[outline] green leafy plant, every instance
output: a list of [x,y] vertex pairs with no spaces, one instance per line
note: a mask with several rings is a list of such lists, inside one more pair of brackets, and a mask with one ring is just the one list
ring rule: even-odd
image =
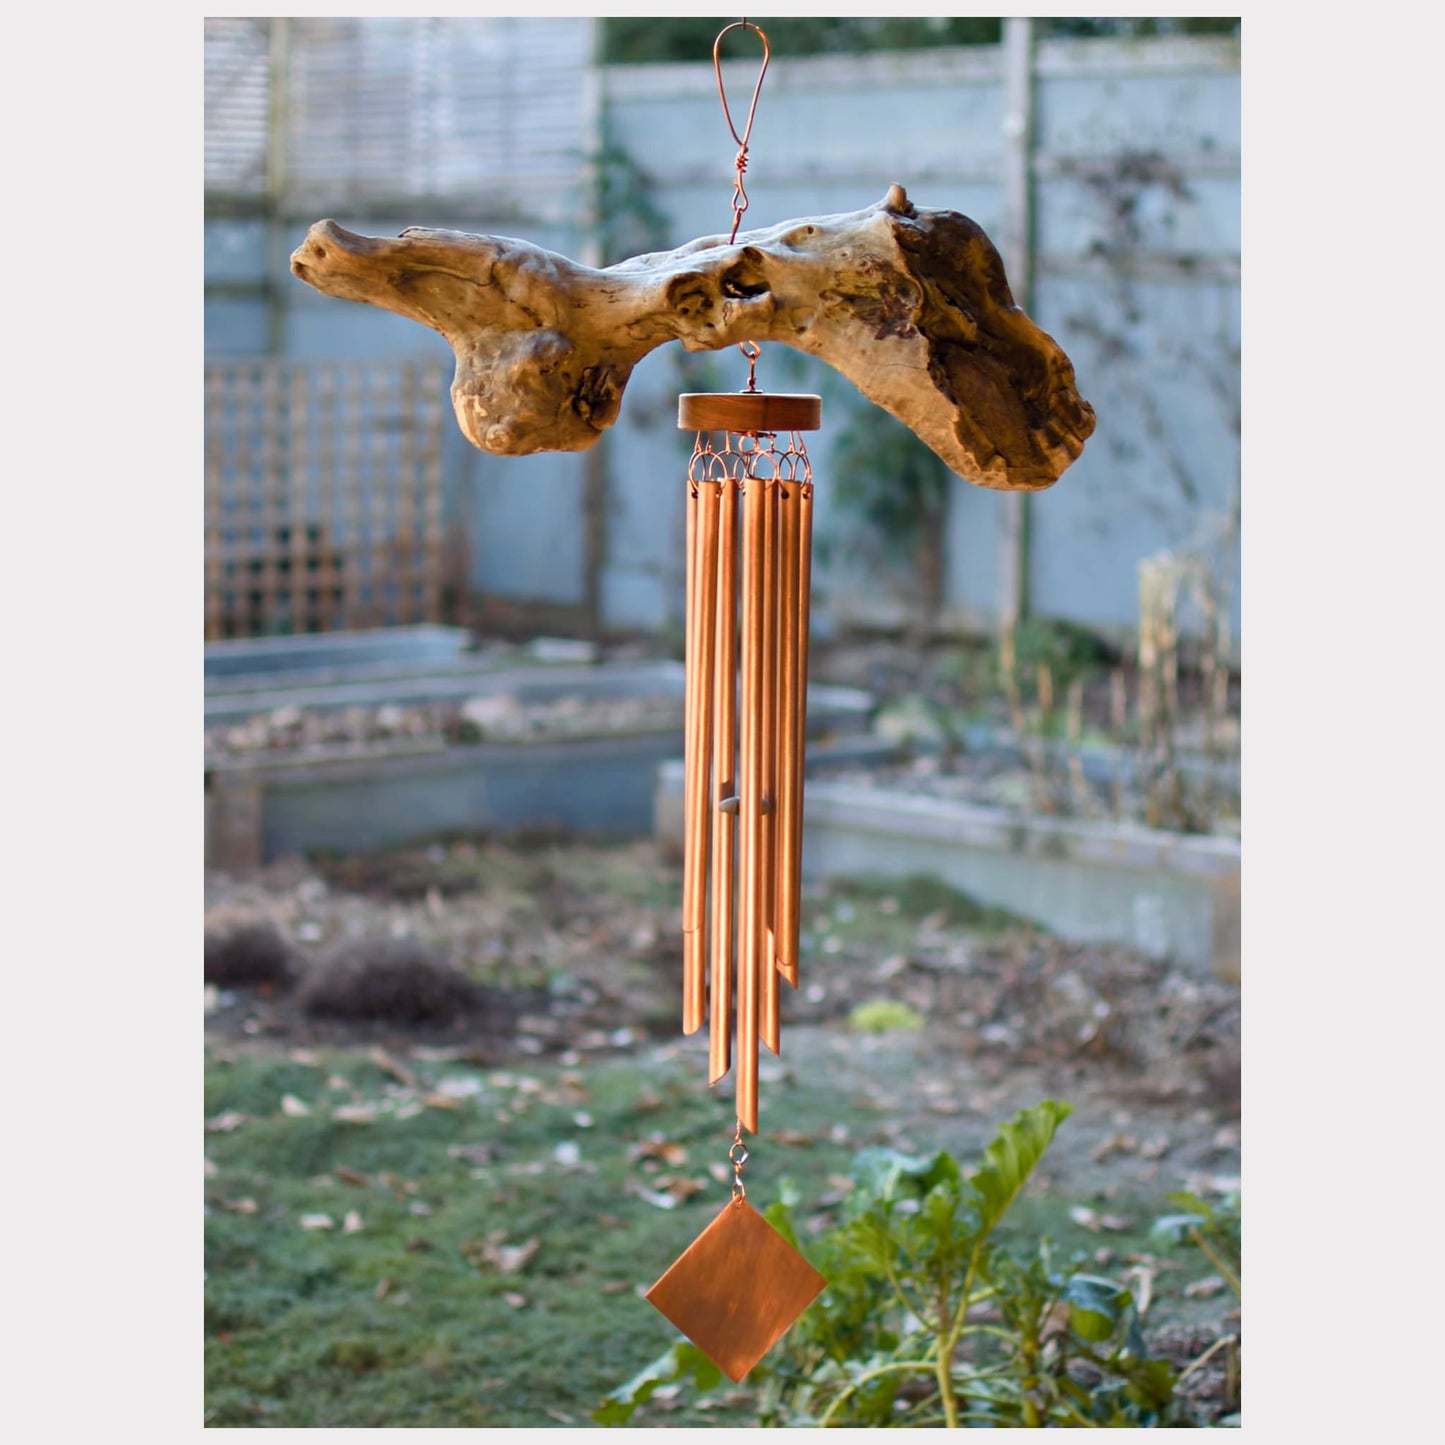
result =
[[1186,1241],[1198,1248],[1242,1304],[1241,1283],[1242,1265],[1240,1191],[1234,1190],[1221,1196],[1216,1204],[1193,1194],[1176,1192],[1165,1197],[1178,1212],[1158,1217],[1154,1224],[1154,1232],[1175,1242]]
[[[879,1147],[857,1155],[840,1225],[813,1242],[799,1240],[790,1199],[769,1206],[766,1218],[825,1275],[829,1285],[774,1351],[752,1371],[762,1424],[806,1427],[1055,1426],[1126,1427],[1172,1424],[1174,1372],[1168,1361],[1151,1358],[1140,1334],[1132,1292],[1108,1279],[1056,1264],[1047,1240],[1023,1256],[1004,1251],[993,1238],[1071,1107],[1048,1099],[1003,1124],[975,1170],[967,1176],[946,1150],[922,1159]],[[681,1341],[598,1407],[597,1422],[622,1425],[653,1390],[691,1375],[705,1389],[695,1347]]]
[[854,1031],[880,1034],[896,1031],[913,1032],[922,1028],[925,1020],[917,1010],[902,1001],[893,999],[880,999],[860,1002],[849,1012],[849,1025]]

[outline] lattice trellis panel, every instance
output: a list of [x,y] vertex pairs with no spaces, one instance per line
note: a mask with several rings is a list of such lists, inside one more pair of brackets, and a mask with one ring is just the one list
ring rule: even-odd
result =
[[406,360],[330,363],[257,359],[207,364],[205,454],[206,639],[398,625],[439,620],[443,569],[441,430],[446,381],[438,362]]

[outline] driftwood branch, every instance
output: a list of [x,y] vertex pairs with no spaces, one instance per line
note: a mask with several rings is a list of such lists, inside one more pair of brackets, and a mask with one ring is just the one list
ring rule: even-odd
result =
[[1052,484],[1078,455],[1095,424],[1092,408],[1076,391],[1073,367],[1061,348],[1014,304],[999,254],[979,226],[957,212],[917,208],[896,184],[879,204],[851,214],[803,219],[741,234],[734,244],[715,236],[594,270],[520,240],[412,227],[393,240],[362,237],[325,220],[314,225],[290,262],[296,276],[329,295],[376,305],[431,326],[450,342],[458,359],[451,395],[461,431],[480,449],[506,455],[586,449],[616,420],[623,391],[637,361],[659,345],[677,339],[690,351],[711,351],[745,341],[779,343],[822,358],[923,439],[953,471],[981,487],[1036,491]]

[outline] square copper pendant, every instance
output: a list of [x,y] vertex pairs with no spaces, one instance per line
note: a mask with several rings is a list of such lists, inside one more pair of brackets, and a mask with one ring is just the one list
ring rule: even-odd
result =
[[826,1280],[744,1199],[733,1199],[652,1287],[645,1297],[737,1384],[826,1286]]

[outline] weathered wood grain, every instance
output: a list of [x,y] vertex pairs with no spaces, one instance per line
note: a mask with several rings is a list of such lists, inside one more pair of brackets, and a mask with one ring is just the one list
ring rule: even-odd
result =
[[448,340],[458,358],[451,397],[462,432],[481,450],[507,455],[586,449],[615,421],[632,367],[651,350],[674,339],[691,351],[710,351],[747,341],[782,344],[822,358],[925,441],[952,470],[977,485],[1002,490],[1037,490],[1052,485],[1078,455],[1094,427],[1094,411],[1077,391],[1073,367],[1061,347],[1015,306],[998,252],[978,225],[958,212],[915,207],[897,184],[879,204],[849,214],[803,219],[741,234],[733,244],[718,235],[595,270],[521,240],[412,227],[393,240],[358,236],[327,220],[316,223],[291,258],[293,274],[327,294],[378,306],[429,325]]

